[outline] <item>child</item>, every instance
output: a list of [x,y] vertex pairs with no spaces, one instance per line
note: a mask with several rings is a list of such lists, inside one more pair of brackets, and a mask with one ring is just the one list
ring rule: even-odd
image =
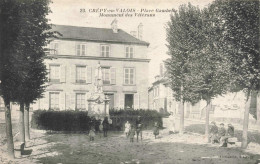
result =
[[135,130],[133,125],[131,125],[131,128],[129,132],[130,142],[134,142]]
[[130,123],[127,121],[125,124],[125,132],[127,138],[129,136],[129,132],[131,127]]
[[154,125],[154,129],[153,133],[155,137],[156,140],[156,136],[159,135],[159,127],[157,122],[156,121]]
[[95,133],[95,129],[92,125],[90,132],[89,133],[90,141],[94,141]]

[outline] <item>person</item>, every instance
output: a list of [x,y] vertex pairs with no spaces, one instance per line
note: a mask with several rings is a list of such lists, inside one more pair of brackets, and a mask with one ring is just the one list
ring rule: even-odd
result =
[[212,125],[210,129],[209,139],[212,144],[214,144],[217,140],[218,142],[218,128],[215,122],[213,122],[215,121],[211,122],[211,126]]
[[104,138],[105,137],[107,137],[107,133],[109,126],[108,117],[106,116],[103,121],[102,123],[103,127]]
[[95,134],[95,130],[94,126],[92,126],[89,133],[90,141],[94,141]]
[[99,134],[100,138],[101,138],[103,130],[102,120],[100,120],[99,129]]
[[222,122],[220,125],[220,128],[218,132],[218,136],[221,148],[222,147],[226,147],[225,143],[223,141],[225,140],[223,140],[225,136],[226,132],[226,128],[225,130],[224,125]]
[[173,112],[169,113],[171,114],[169,117],[170,126],[169,129],[169,134],[171,134],[175,133],[175,118],[173,114]]
[[229,138],[235,137],[234,136],[234,128],[232,124],[228,124],[228,128],[226,133],[225,136],[224,135],[221,139],[223,140],[220,142],[223,142],[223,145],[227,145],[228,139]]
[[142,127],[141,116],[138,116],[136,122],[136,126],[137,140],[138,143],[139,134],[140,136],[142,141]]
[[131,127],[129,133],[130,142],[134,142],[135,131],[134,126],[135,125],[131,125]]
[[154,125],[154,129],[153,133],[155,137],[156,140],[156,136],[159,135],[159,126],[157,122],[156,121]]
[[129,122],[127,121],[125,124],[125,129],[124,133],[126,134],[126,137],[128,137],[131,126]]

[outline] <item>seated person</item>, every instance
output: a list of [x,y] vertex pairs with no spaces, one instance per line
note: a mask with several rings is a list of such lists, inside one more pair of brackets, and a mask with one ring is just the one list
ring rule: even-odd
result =
[[222,142],[226,144],[227,144],[228,140],[228,138],[230,138],[234,137],[234,126],[233,128],[232,124],[228,124],[228,127],[226,135],[223,137],[222,138]]
[[215,122],[213,122],[215,121],[211,122],[211,126],[212,125],[210,129],[209,139],[212,144],[216,142],[218,142],[218,127],[217,127]]
[[218,137],[220,144],[221,148],[222,147],[226,146],[224,144],[224,140],[223,140],[226,134],[226,129],[224,128],[224,124],[222,123],[221,122],[220,127],[218,131]]

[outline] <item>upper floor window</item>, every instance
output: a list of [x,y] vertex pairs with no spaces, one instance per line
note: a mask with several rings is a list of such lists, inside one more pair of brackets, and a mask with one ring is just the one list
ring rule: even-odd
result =
[[115,84],[116,82],[116,72],[115,68],[105,67],[104,68],[103,66],[102,71],[103,84]]
[[60,65],[50,65],[50,82],[60,82]]
[[76,47],[76,55],[79,56],[86,56],[87,54],[87,45],[85,44],[77,44]]
[[124,68],[124,84],[129,85],[133,85],[135,82],[135,69],[133,68]]
[[58,50],[59,44],[56,42],[51,42],[50,45],[50,54],[58,54]]
[[131,46],[127,46],[125,49],[126,54],[126,58],[133,58],[134,50],[135,49]]
[[101,45],[101,56],[104,57],[109,57],[110,55],[110,46],[108,45]]
[[86,66],[76,66],[76,82],[79,83],[86,83]]
[[159,95],[159,86],[155,86],[157,87],[154,87],[154,97],[160,96]]

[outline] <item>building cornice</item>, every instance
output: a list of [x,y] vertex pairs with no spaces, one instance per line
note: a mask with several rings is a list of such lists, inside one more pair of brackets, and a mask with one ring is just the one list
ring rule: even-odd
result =
[[48,55],[48,57],[53,59],[58,58],[76,59],[95,60],[101,60],[116,61],[124,61],[139,62],[148,62],[149,64],[150,60],[150,59],[133,58],[122,58],[112,57],[108,57],[92,56],[80,56],[72,55],[74,56],[70,55]]
[[135,45],[139,45],[148,47],[150,44],[146,42],[142,43],[131,42],[123,41],[125,42],[120,41],[110,40],[99,40],[87,39],[71,38],[59,38],[54,40],[63,40],[74,41],[89,42],[104,43],[119,44],[124,44]]

